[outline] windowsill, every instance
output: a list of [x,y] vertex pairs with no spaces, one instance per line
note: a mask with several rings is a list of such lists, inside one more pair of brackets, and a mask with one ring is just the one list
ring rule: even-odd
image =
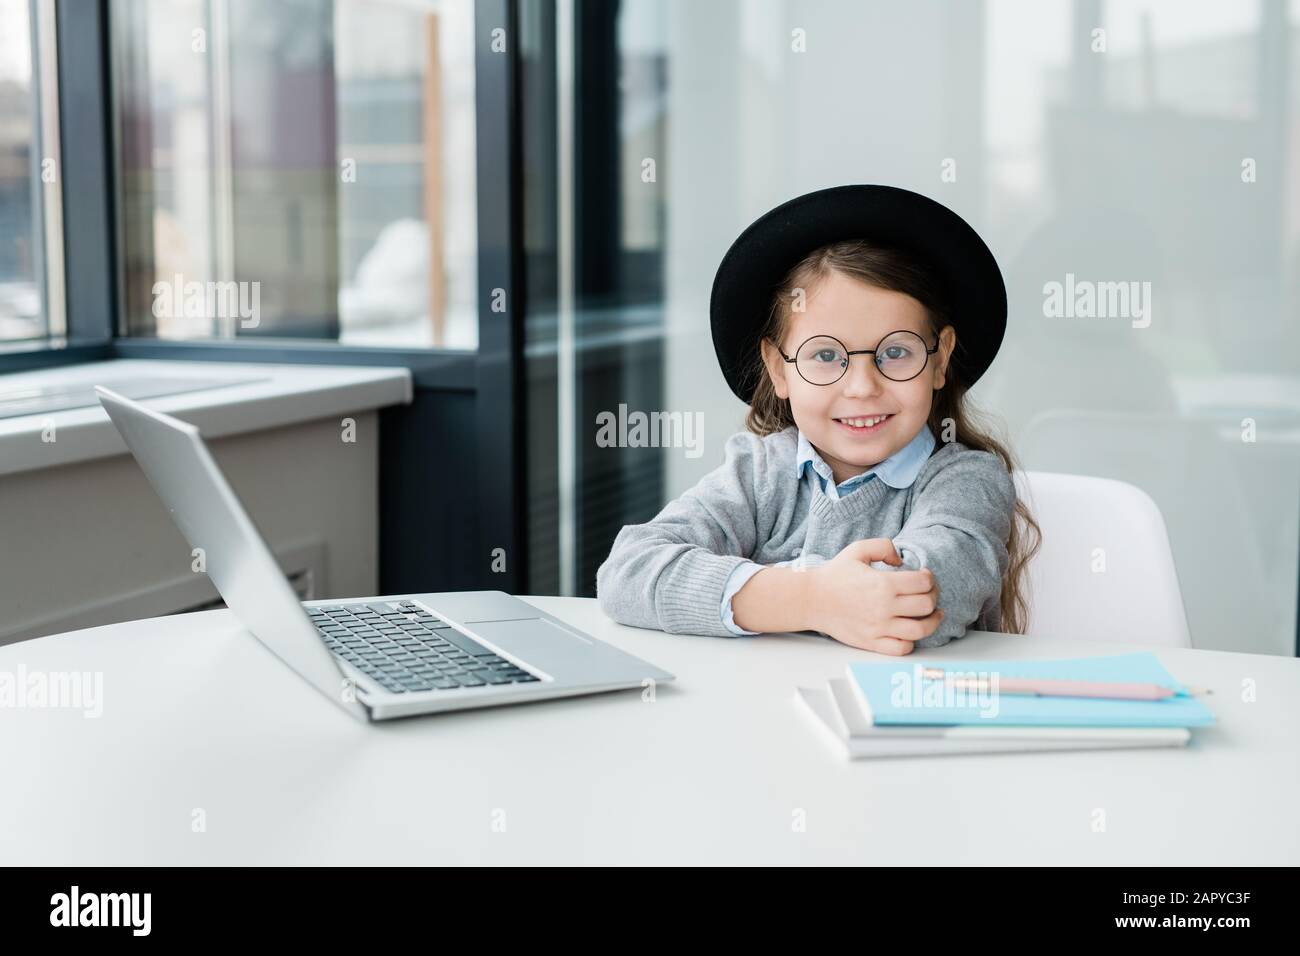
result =
[[[141,400],[152,409],[173,415],[197,426],[206,439],[244,433],[412,402],[413,396],[412,376],[407,368],[226,363],[121,359],[8,374],[0,378],[0,389],[42,385],[91,384],[136,374],[142,377],[217,378],[241,379],[256,376],[262,380]],[[128,453],[127,448],[101,406],[86,407],[0,419],[0,476]],[[54,425],[54,441],[43,440],[47,426]]]

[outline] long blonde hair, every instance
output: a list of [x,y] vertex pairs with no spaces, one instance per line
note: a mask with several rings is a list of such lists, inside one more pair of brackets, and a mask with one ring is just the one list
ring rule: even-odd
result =
[[[780,345],[789,326],[796,288],[807,294],[832,272],[915,298],[925,307],[932,336],[950,324],[950,308],[937,284],[917,262],[902,252],[854,240],[833,243],[814,250],[789,271],[774,295],[762,336],[774,345]],[[993,437],[999,428],[965,396],[968,388],[960,373],[961,344],[958,340],[943,387],[936,391],[927,425],[937,441],[954,440],[967,447],[996,454],[1011,475],[1018,467],[1005,436]],[[1041,530],[1025,503],[1018,496],[1007,545],[1009,564],[1000,592],[1001,631],[1023,634],[1028,623],[1027,566],[1041,545]],[[756,382],[745,427],[761,437],[795,425],[789,399],[779,399],[760,355],[754,374]]]

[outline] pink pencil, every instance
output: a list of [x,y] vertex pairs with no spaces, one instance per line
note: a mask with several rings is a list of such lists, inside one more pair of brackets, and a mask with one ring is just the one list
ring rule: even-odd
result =
[[[1177,696],[1191,696],[1192,690],[1185,693],[1152,683],[1093,682],[1087,681],[1006,677],[998,679],[996,689],[999,694],[1035,696],[1087,697],[1112,699],[1159,700]],[[965,676],[959,672],[949,677],[942,668],[924,668],[923,678],[933,680],[944,680],[955,689],[991,692],[994,688],[991,679]]]

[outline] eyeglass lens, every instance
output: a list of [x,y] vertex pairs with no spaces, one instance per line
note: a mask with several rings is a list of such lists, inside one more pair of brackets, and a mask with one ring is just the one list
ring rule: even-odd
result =
[[[851,357],[839,341],[829,336],[817,336],[806,341],[800,346],[796,359],[796,367],[802,377],[812,384],[825,385],[832,384],[845,374]],[[891,379],[901,381],[915,377],[925,365],[928,353],[924,342],[919,335],[905,330],[889,334],[876,346],[874,360],[882,374]]]

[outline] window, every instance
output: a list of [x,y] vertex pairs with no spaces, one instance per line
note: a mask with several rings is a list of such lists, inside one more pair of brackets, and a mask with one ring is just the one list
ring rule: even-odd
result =
[[53,3],[30,0],[0,0],[0,343],[9,344],[44,340],[63,333],[57,118],[53,96],[42,94],[54,90]]
[[297,338],[333,340],[346,345],[473,348],[477,347],[473,6],[471,1],[336,0],[127,0],[112,7],[124,334],[172,339]]
[[[862,4],[844,0],[792,5],[773,0],[723,5],[627,1],[556,5],[572,15],[557,31],[558,107],[573,99],[572,176],[573,253],[555,258],[572,288],[571,332],[557,332],[555,372],[530,379],[563,395],[555,477],[545,486],[548,447],[529,459],[533,540],[560,542],[559,593],[594,594],[594,574],[622,524],[645,522],[723,461],[726,438],[744,428],[744,411],[718,374],[708,320],[710,287],[723,254],[744,228],[776,204],[820,187],[853,182],[891,183],[937,198],[968,218],[994,250],[1006,280],[1011,316],[998,360],[971,397],[1002,421],[1025,469],[1119,478],[1148,491],[1164,514],[1195,646],[1288,655],[1295,645],[1297,482],[1300,466],[1300,224],[1296,63],[1300,57],[1300,5],[1265,2],[1005,0],[983,4]],[[661,410],[703,422],[699,448],[597,444],[599,413],[619,419]],[[1124,312],[1054,315],[1046,294],[1076,281],[1136,290]],[[1206,515],[1214,515],[1216,540],[1232,560],[1205,561]],[[539,553],[529,571],[549,570]],[[529,411],[551,407],[530,395]]]

